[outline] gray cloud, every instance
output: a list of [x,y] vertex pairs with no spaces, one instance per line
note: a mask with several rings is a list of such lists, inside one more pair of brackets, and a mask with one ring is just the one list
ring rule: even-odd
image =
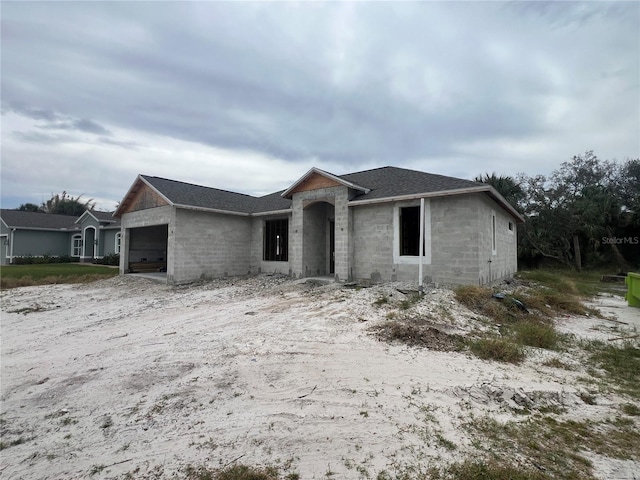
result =
[[[121,130],[189,141],[217,148],[254,151],[291,162],[314,159],[353,170],[363,165],[425,162],[459,162],[464,155],[469,163],[452,167],[450,173],[491,165],[496,155],[540,166],[534,155],[544,154],[557,163],[590,148],[605,157],[638,155],[640,46],[639,29],[640,5],[636,2],[488,2],[326,3],[231,3],[227,2],[149,3],[140,2],[50,3],[11,2],[3,5],[2,108],[42,122],[41,130],[96,134],[98,144],[137,148],[136,142],[113,137]],[[15,135],[16,139],[54,143],[66,137],[29,134]],[[485,150],[471,151],[472,145],[483,145]]]

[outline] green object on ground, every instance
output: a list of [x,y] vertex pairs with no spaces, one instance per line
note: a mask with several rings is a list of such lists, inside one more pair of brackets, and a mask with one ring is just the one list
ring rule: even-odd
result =
[[629,272],[627,276],[625,281],[627,285],[627,292],[625,296],[629,306],[640,307],[640,273],[633,273]]

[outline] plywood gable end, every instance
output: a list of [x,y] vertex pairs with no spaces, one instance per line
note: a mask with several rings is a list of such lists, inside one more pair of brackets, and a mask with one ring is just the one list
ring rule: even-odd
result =
[[121,210],[121,214],[169,205],[170,204],[155,191],[143,182],[139,182],[136,186],[137,188],[132,191],[129,197],[125,200],[126,202],[123,209]]
[[341,186],[340,183],[332,179],[322,175],[318,173],[313,173],[305,179],[296,187],[290,193],[291,195],[295,193],[307,191],[317,190],[330,187]]

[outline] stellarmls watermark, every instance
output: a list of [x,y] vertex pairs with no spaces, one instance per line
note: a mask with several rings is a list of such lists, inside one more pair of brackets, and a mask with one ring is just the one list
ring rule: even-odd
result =
[[634,245],[640,245],[640,237],[634,237],[628,236],[630,237],[602,237],[602,243],[604,244],[619,245],[623,244]]

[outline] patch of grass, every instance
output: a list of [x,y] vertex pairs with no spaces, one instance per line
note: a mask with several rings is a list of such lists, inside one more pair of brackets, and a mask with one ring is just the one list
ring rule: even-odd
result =
[[99,473],[103,471],[106,467],[104,464],[99,464],[101,465],[93,465],[89,471],[88,473],[90,477],[91,476],[92,476]]
[[637,344],[630,342],[617,346],[605,343],[601,341],[591,341],[583,344],[583,347],[590,353],[589,362],[599,368],[605,371],[606,375],[600,375],[601,379],[612,386],[618,391],[629,395],[635,398],[640,398],[640,349]]
[[[628,460],[640,460],[640,433],[636,430],[634,421],[613,420],[591,421],[560,421],[548,416],[530,418],[526,421],[501,423],[490,417],[477,418],[464,425],[465,430],[472,436],[482,440],[474,443],[486,452],[488,461],[500,466],[511,467],[510,459],[518,458],[522,468],[545,472],[550,477],[530,477],[537,478],[593,479],[592,464],[581,452],[591,452],[612,458]],[[504,478],[491,476],[483,478]],[[475,477],[454,477],[458,478],[477,478]]]
[[373,327],[371,331],[375,332],[381,340],[392,342],[398,342],[413,346],[417,346],[439,351],[462,351],[465,347],[465,343],[461,336],[445,333],[429,325],[427,321],[420,319],[397,319],[388,321],[378,326]]
[[73,283],[87,283],[118,275],[120,271],[116,268],[96,265],[86,265],[64,263],[60,264],[9,265],[1,267],[0,289],[8,289],[26,286],[52,284]]
[[640,416],[640,408],[637,404],[626,403],[621,406],[621,410],[622,410],[624,414],[631,416]]
[[542,480],[546,480],[552,478],[539,471],[532,468],[525,468],[512,465],[504,465],[492,460],[484,461],[478,461],[468,460],[463,462],[451,464],[439,473],[433,472],[431,477],[435,480],[440,479],[445,480]]
[[564,269],[539,269],[541,270],[522,271],[515,274],[519,279],[544,285],[563,294],[575,295],[583,297],[591,297],[602,291],[619,294],[622,290],[620,284],[612,283],[604,283],[600,281],[603,274],[611,274],[616,272],[595,270],[584,270],[580,272],[574,270]]
[[373,305],[378,306],[380,306],[385,305],[389,303],[389,297],[386,295],[382,295],[376,299],[373,303]]
[[469,340],[468,343],[471,352],[480,358],[487,360],[494,360],[504,362],[517,364],[524,360],[525,354],[522,346],[507,340],[502,339],[482,338],[481,339]]
[[571,371],[576,369],[574,367],[562,361],[558,358],[554,357],[543,362],[542,365],[554,368],[562,369]]
[[583,303],[582,298],[568,293],[563,293],[544,286],[530,289],[527,293],[522,295],[523,301],[529,309],[534,309],[539,311],[548,316],[552,317],[560,313],[580,315],[598,315],[597,311],[587,307]]
[[2,450],[15,446],[25,443],[27,440],[22,437],[21,437],[9,442],[0,441],[0,450]]
[[532,320],[526,320],[516,323],[513,327],[516,339],[521,344],[534,347],[548,349],[552,349],[556,348],[558,341],[558,336],[554,327],[549,323]]
[[203,466],[187,466],[184,471],[184,480],[300,480],[300,475],[294,472],[282,473],[279,467],[269,465],[262,467],[239,464],[235,464],[221,469],[216,469]]
[[401,310],[407,310],[411,308],[413,306],[420,301],[421,297],[422,296],[418,293],[413,293],[409,295],[406,298],[401,301],[399,306]]

